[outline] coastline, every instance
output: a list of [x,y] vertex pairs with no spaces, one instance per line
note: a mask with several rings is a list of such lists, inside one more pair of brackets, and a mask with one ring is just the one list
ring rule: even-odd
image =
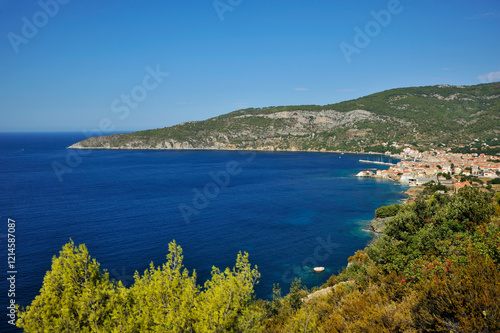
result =
[[[393,217],[377,218],[375,217],[370,221],[368,230],[376,235],[382,235],[386,222]],[[418,195],[424,190],[424,186],[421,185],[417,186],[408,187],[410,188],[402,193],[408,196],[406,199],[402,199],[401,205],[409,205],[414,203]],[[378,177],[369,177],[372,178],[380,178]],[[389,179],[388,177],[383,179]]]
[[[140,147],[96,147],[88,148],[71,145],[66,149],[95,150],[113,150],[148,151],[174,151],[181,152],[179,151],[194,152],[198,151],[203,152],[212,151],[216,152],[221,151],[235,152],[239,151],[246,152],[258,152],[279,153],[283,152],[290,153],[296,152],[303,153],[323,153],[334,154],[365,155],[384,156],[395,159],[401,159],[401,157],[397,155],[373,152],[346,151],[338,150],[316,150],[310,149],[306,150],[292,149],[247,149],[243,148],[239,149],[229,148],[182,148],[178,149],[166,148]],[[370,221],[367,226],[366,231],[372,234],[372,237],[377,237],[380,233],[372,229]],[[411,188],[404,192],[409,197],[403,200],[407,203],[413,199]],[[398,179],[378,177],[374,176],[368,178],[376,178],[388,180],[395,182],[400,181]],[[346,256],[345,261],[350,256],[354,254],[357,251],[353,251],[352,253]],[[319,284],[315,286],[320,289],[323,284]],[[368,240],[367,246],[371,240]],[[389,182],[387,185],[392,186]],[[351,175],[351,177],[355,177],[355,175]],[[363,250],[362,246],[359,250]]]
[[310,149],[306,150],[292,149],[260,149],[254,148],[248,149],[242,148],[238,149],[232,148],[177,148],[158,148],[136,147],[88,147],[74,146],[79,143],[76,143],[72,145],[67,147],[66,149],[88,150],[135,150],[158,151],[243,151],[266,152],[299,152],[322,153],[354,154],[362,155],[362,154],[386,156],[397,159],[401,159],[401,156],[396,154],[389,154],[374,152],[368,152],[333,150],[316,150]]
[[405,201],[404,204],[410,204],[414,203],[417,196],[423,191],[424,187],[425,186],[420,185],[419,186],[415,186],[411,187],[406,191],[404,193],[409,196]]

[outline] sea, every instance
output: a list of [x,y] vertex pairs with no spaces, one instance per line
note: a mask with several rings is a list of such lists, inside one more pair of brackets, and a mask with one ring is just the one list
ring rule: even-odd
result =
[[[279,284],[284,294],[288,292],[291,282],[298,277],[307,288],[323,285],[332,274],[340,272],[347,264],[347,260],[354,252],[367,246],[375,236],[367,229],[377,207],[402,201],[407,188],[389,180],[353,177],[358,171],[389,168],[388,166],[360,163],[360,159],[388,162],[397,161],[382,155],[326,153],[183,150],[73,150],[66,147],[85,138],[83,133],[0,133],[0,242],[3,278],[0,287],[0,332],[15,331],[8,323],[9,305],[12,301],[23,306],[29,305],[42,287],[44,274],[51,268],[52,259],[70,239],[76,244],[85,244],[93,257],[110,273],[110,277],[131,286],[135,270],[142,273],[152,261],[157,266],[165,262],[169,243],[174,240],[182,247],[185,267],[191,272],[195,269],[200,286],[209,278],[212,267],[233,268],[239,251],[248,252],[251,264],[257,266],[262,277],[255,289],[257,298],[269,299],[272,295],[273,284]],[[8,252],[9,238],[15,239],[15,253]],[[312,272],[315,266],[326,267],[323,273]]]

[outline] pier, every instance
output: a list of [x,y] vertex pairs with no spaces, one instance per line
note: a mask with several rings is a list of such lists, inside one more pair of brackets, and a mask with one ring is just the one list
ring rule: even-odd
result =
[[392,166],[397,164],[390,163],[388,162],[374,161],[366,160],[360,159],[359,162],[365,163],[369,163],[383,165],[387,165]]

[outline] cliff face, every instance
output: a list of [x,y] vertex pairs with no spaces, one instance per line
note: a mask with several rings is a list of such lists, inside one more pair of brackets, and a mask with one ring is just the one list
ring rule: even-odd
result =
[[[139,138],[131,140],[128,140],[126,134],[114,134],[114,135],[95,137],[90,138],[72,145],[68,148],[77,149],[153,149],[195,149],[192,145],[187,142],[178,142],[174,140],[168,140],[156,142],[153,145],[150,140],[146,140]],[[206,147],[201,146],[196,149],[217,149],[218,148]]]
[[376,233],[380,233],[379,234],[383,233],[385,226],[386,222],[393,217],[387,217],[385,218],[375,218],[371,221],[370,226],[370,230]]
[[[244,115],[222,120],[216,118],[202,122],[185,123],[172,127],[181,132],[185,130],[186,134],[177,136],[173,133],[169,133],[169,128],[164,129],[165,135],[154,132],[162,130],[156,130],[125,134],[118,134],[91,138],[74,144],[70,148],[132,149],[223,149],[302,150],[307,142],[313,141],[316,132],[326,132],[340,128],[351,127],[360,121],[386,121],[381,117],[377,116],[371,112],[363,110],[355,110],[347,112],[328,110],[318,112],[297,110],[267,114]],[[218,129],[210,129],[214,126],[210,122],[216,123]],[[351,129],[352,134],[358,131]],[[360,130],[358,134],[365,136]]]
[[69,148],[133,149],[231,149],[331,151],[336,150],[361,150],[388,142],[405,142],[421,144],[436,144],[456,145],[465,143],[478,136],[494,136],[500,133],[500,83],[464,87],[442,86],[394,89],[354,100],[326,106],[310,105],[243,109],[203,121],[189,122],[166,128],[91,138],[75,144]]

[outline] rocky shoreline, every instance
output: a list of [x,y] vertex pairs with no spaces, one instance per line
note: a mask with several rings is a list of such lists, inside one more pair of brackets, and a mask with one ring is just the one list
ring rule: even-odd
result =
[[405,192],[404,193],[409,196],[405,201],[406,204],[410,204],[414,203],[417,196],[424,190],[424,186],[420,185],[418,186],[413,186],[411,187]]
[[170,147],[153,147],[145,145],[133,146],[121,146],[117,147],[111,146],[86,146],[82,144],[83,140],[67,147],[67,149],[96,150],[189,150],[194,151],[198,150],[203,151],[239,151],[286,152],[300,152],[323,153],[352,154],[363,154],[387,156],[394,158],[400,158],[400,155],[395,154],[388,155],[384,153],[379,153],[368,151],[350,151],[340,150],[312,149],[310,148],[306,150],[300,149],[284,149],[271,147],[249,148],[251,147],[241,148],[215,147],[192,147],[186,143],[185,145],[179,144],[175,144]]
[[[373,232],[379,234],[383,233],[383,231],[385,227],[386,222],[392,218],[393,217],[387,217],[383,218],[374,218],[370,223],[369,229]],[[413,186],[415,187],[411,187],[405,192],[404,193],[409,196],[405,200],[404,204],[410,204],[414,203],[417,196],[423,191],[424,187],[425,186]]]
[[393,217],[387,217],[385,218],[375,218],[371,221],[370,226],[370,231],[379,234],[383,233],[384,227],[385,229],[385,224],[388,220],[392,218]]

